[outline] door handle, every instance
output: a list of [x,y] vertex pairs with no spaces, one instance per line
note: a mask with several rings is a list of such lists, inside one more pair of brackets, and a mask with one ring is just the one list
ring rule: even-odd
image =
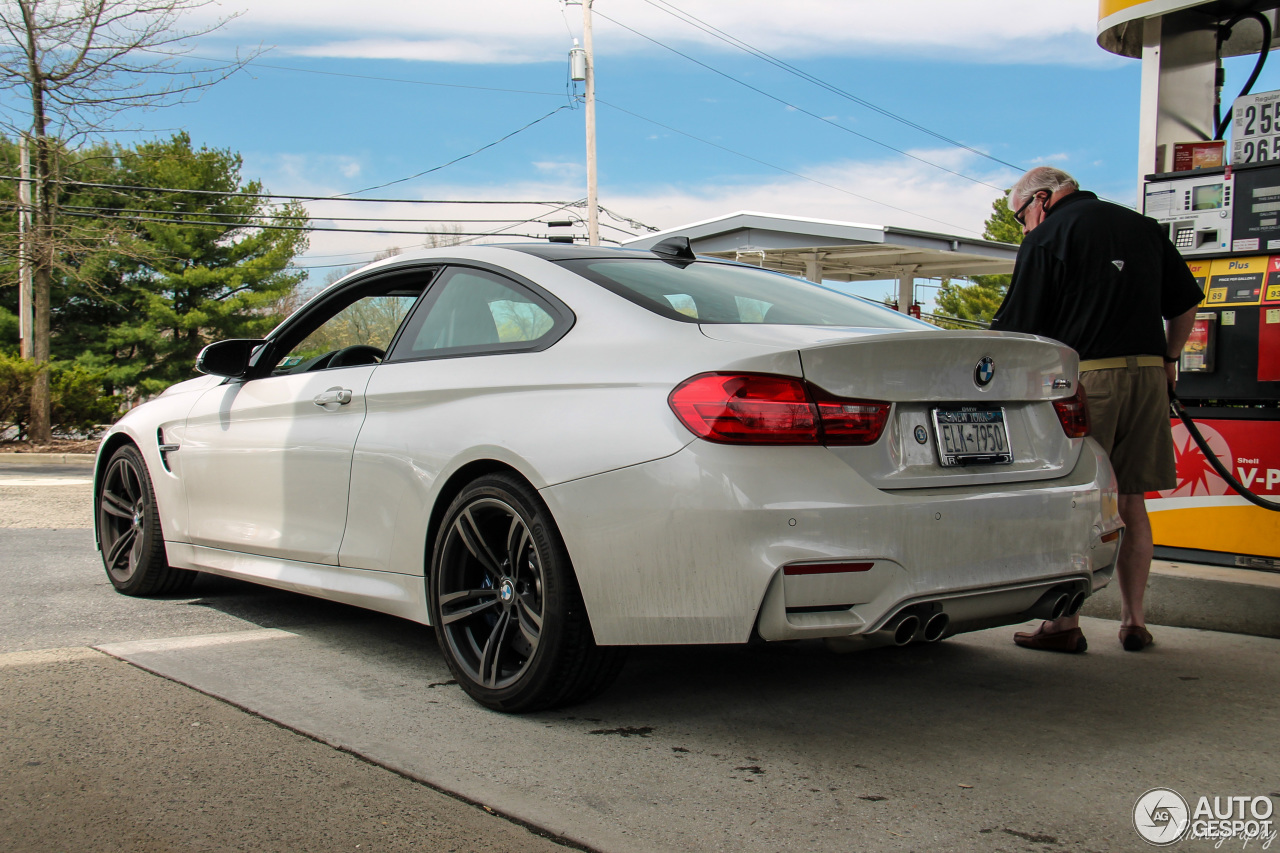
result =
[[352,399],[352,393],[350,390],[335,386],[316,396],[313,401],[317,406],[326,407],[334,404],[341,405],[345,405],[350,403]]

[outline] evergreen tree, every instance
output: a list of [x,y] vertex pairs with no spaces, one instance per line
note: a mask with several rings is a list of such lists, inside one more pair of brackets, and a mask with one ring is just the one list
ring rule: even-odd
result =
[[[0,81],[16,96],[0,114],[0,127],[30,140],[30,230],[25,241],[32,277],[31,360],[40,368],[50,363],[56,270],[68,246],[58,205],[70,164],[63,155],[76,149],[83,140],[100,138],[120,114],[184,101],[243,67],[243,59],[212,69],[190,67],[184,55],[191,39],[217,31],[226,21],[216,21],[197,30],[184,32],[177,27],[186,15],[211,4],[205,0],[0,0]],[[48,370],[37,369],[32,388],[30,426],[34,441],[45,442],[51,438],[51,377]]]
[[[118,277],[113,301],[126,310],[99,344],[66,328],[66,346],[93,354],[110,369],[111,383],[149,395],[190,376],[196,355],[208,343],[225,338],[263,336],[281,320],[276,308],[305,276],[285,269],[307,243],[306,227],[306,214],[296,203],[272,209],[266,200],[254,196],[264,191],[257,181],[242,181],[240,155],[225,150],[193,149],[186,133],[116,152],[121,184],[139,189],[121,191],[117,216],[130,225],[132,241],[125,249],[134,261],[121,263],[119,258],[94,258],[103,275]],[[177,188],[187,192],[154,192],[150,187]]]
[[[235,337],[261,337],[279,322],[284,305],[304,275],[286,268],[307,245],[305,210],[295,204],[276,206],[257,195],[265,192],[259,182],[243,180],[241,156],[228,150],[193,148],[188,134],[180,133],[169,139],[81,151],[66,160],[68,173],[59,202],[62,224],[76,236],[65,240],[54,273],[51,321],[53,358],[100,370],[110,391],[145,398],[191,375],[196,355],[208,342]],[[10,234],[16,226],[9,215],[1,224]]]
[[[968,284],[961,284],[951,279],[945,280],[936,297],[937,315],[988,323],[1002,302],[1010,280],[1010,275],[971,276]],[[1009,208],[1006,196],[1000,196],[992,205],[993,214],[985,221],[983,236],[988,240],[1012,244],[1021,244],[1023,237],[1022,228]]]

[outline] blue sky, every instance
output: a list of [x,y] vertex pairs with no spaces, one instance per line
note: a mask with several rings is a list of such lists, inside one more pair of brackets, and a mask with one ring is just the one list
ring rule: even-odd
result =
[[[1139,61],[1110,56],[1095,45],[1096,0],[840,0],[734,0],[595,0],[598,115],[600,202],[612,211],[662,229],[743,209],[974,235],[1017,170],[946,143],[777,69],[704,34],[667,11],[680,10],[879,107],[1017,167],[1057,164],[1106,197],[1132,204],[1136,193]],[[555,0],[363,0],[231,0],[197,14],[242,14],[193,49],[196,56],[222,57],[260,45],[269,48],[251,67],[189,104],[149,114],[140,120],[153,132],[185,127],[196,143],[242,151],[247,175],[262,180],[273,192],[328,196],[403,178],[468,154],[569,103],[566,54],[581,30],[582,8]],[[398,198],[576,200],[585,196],[582,109],[565,109],[484,152],[427,176],[366,194]],[[538,216],[538,207],[365,205],[312,202],[315,217],[351,215],[457,219]],[[360,262],[390,245],[418,246],[414,235],[316,234],[306,264]],[[1249,72],[1239,60],[1228,67],[1228,101]],[[623,24],[722,72],[717,74],[624,29]],[[1280,68],[1267,68],[1254,91],[1280,88]],[[511,228],[514,233],[547,233],[536,224]],[[463,230],[488,230],[501,224],[472,223]],[[602,236],[623,239],[622,232],[605,228]],[[773,100],[730,79],[767,91]]]

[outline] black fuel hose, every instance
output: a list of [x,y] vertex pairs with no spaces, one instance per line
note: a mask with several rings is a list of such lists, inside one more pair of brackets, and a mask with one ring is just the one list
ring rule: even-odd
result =
[[1169,391],[1171,411],[1184,425],[1208,462],[1219,475],[1241,496],[1254,505],[1273,511],[1280,511],[1280,504],[1257,496],[1241,484],[1238,480],[1222,463],[1208,445],[1171,387]]
[[1263,13],[1252,10],[1248,10],[1239,13],[1224,25],[1219,27],[1217,33],[1217,49],[1218,59],[1217,70],[1218,78],[1215,82],[1219,95],[1215,99],[1214,111],[1215,127],[1215,140],[1222,140],[1232,117],[1230,109],[1225,117],[1221,116],[1220,92],[1222,84],[1221,52],[1223,42],[1229,38],[1232,28],[1243,20],[1250,19],[1257,21],[1263,32],[1262,49],[1259,54],[1252,73],[1236,98],[1249,94],[1265,64],[1267,56],[1272,44],[1272,30],[1270,22]]

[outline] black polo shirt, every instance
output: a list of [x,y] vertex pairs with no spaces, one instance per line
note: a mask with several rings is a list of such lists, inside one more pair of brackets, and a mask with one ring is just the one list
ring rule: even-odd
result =
[[1008,291],[992,322],[991,329],[1029,333],[1056,339],[1074,348],[1083,360],[1133,355],[1163,355],[1167,349],[1164,322],[1199,304],[1203,295],[1186,264],[1157,222],[1122,206],[1103,201],[1090,192],[1078,191],[1063,197],[1049,209],[1047,217],[1026,237],[1019,250]]

